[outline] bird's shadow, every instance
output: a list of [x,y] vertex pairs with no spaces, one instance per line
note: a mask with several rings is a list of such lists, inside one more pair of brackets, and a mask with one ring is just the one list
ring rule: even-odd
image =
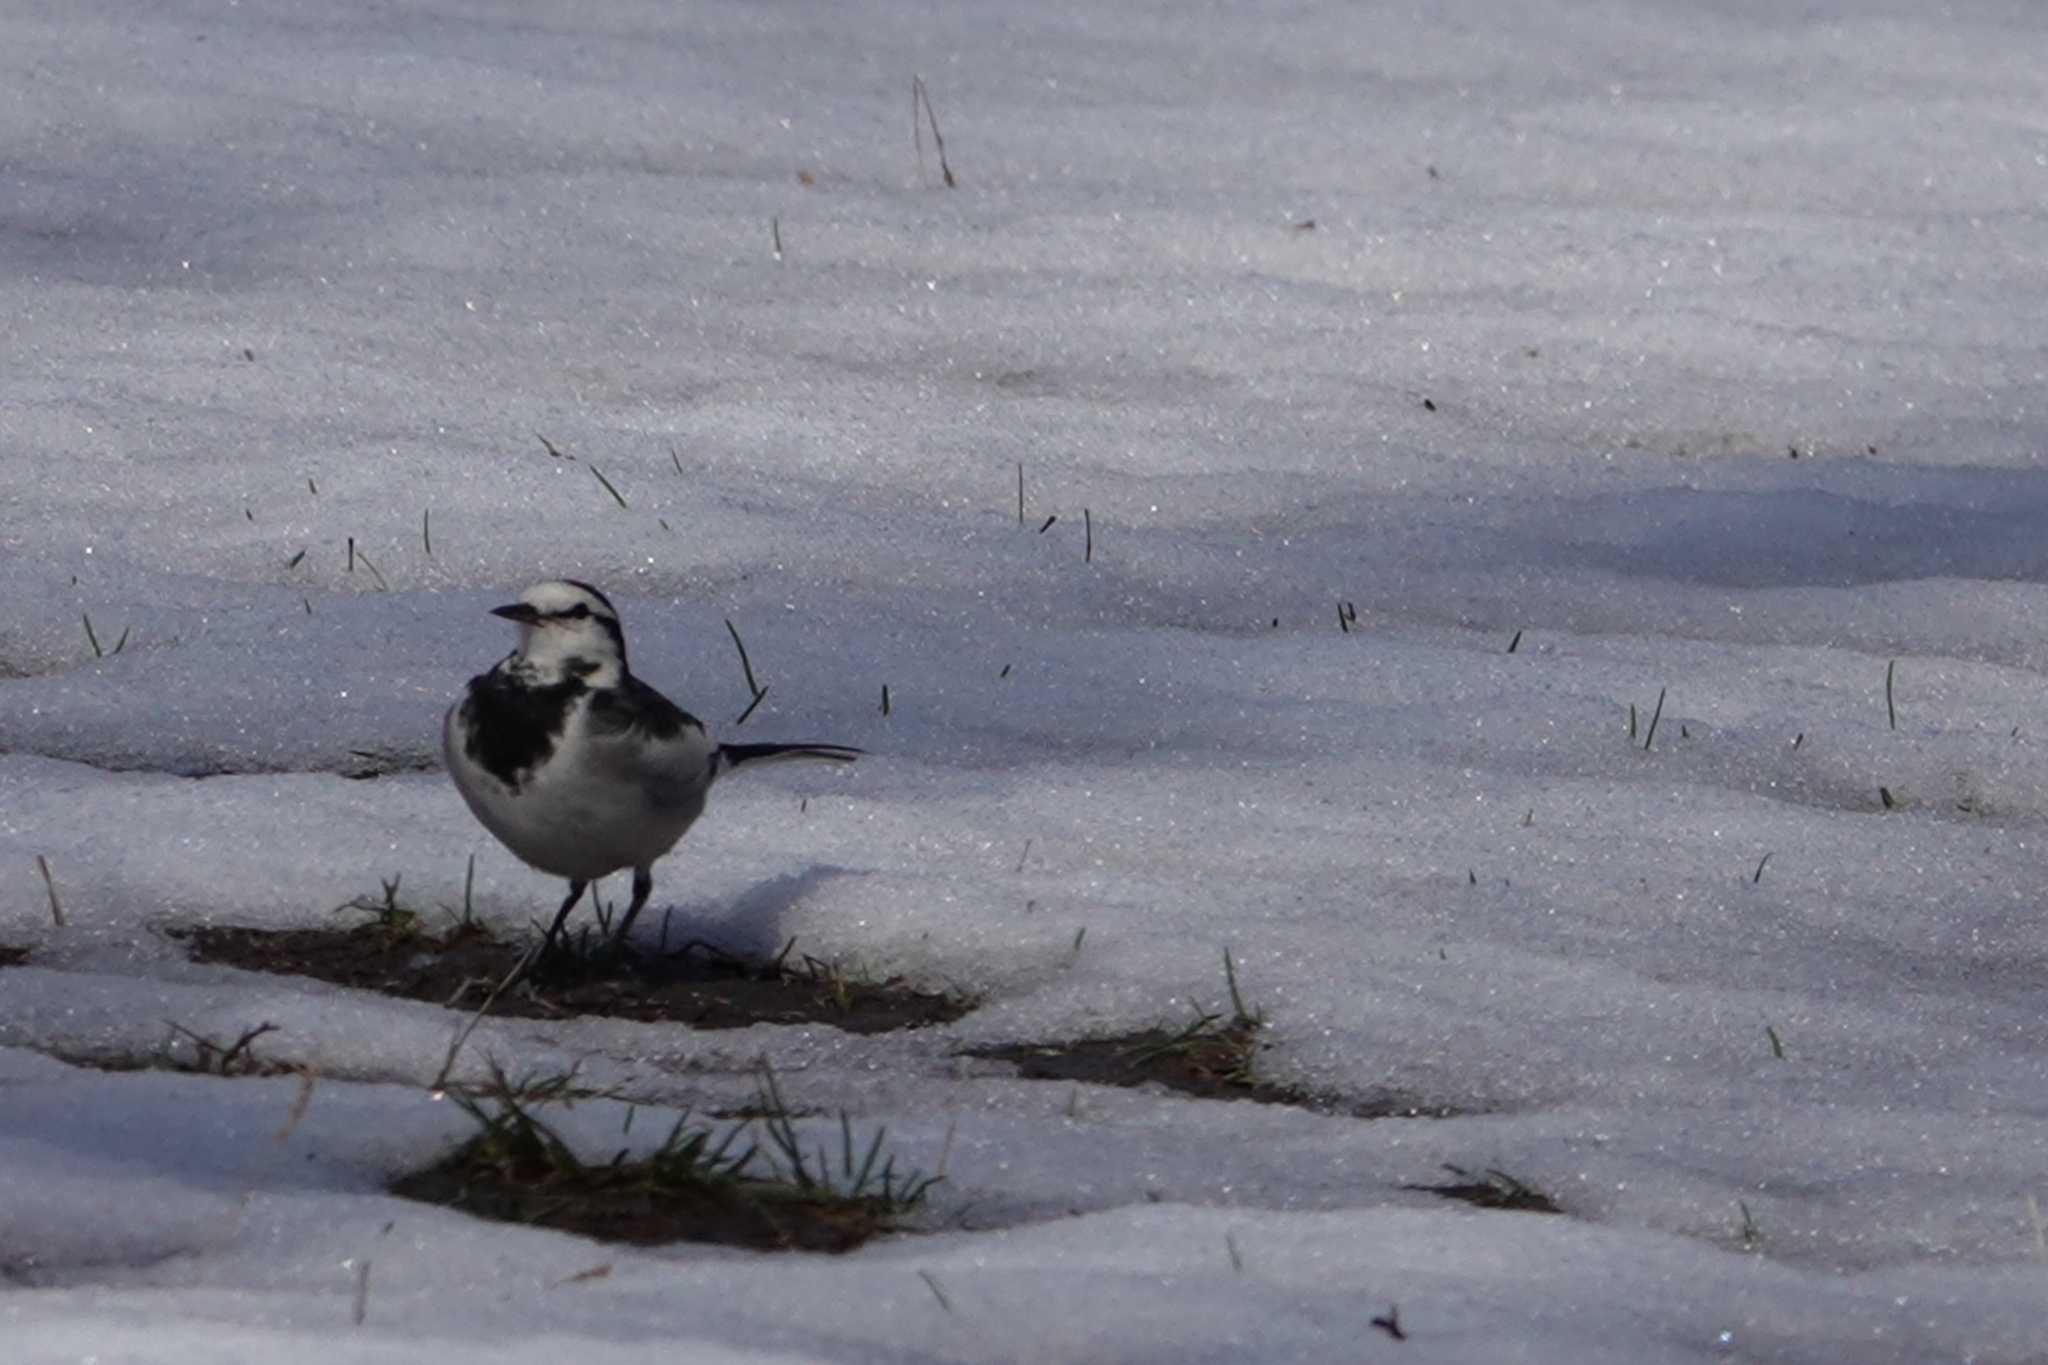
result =
[[815,863],[798,872],[782,874],[756,883],[727,900],[683,902],[666,907],[648,928],[636,927],[637,948],[664,954],[677,952],[692,944],[706,946],[742,959],[774,959],[791,940],[786,923],[789,912],[816,888],[835,878],[858,875],[853,869]]

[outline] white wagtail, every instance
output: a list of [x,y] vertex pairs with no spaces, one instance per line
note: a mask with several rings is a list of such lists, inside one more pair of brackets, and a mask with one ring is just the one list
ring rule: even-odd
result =
[[632,898],[611,942],[620,946],[653,890],[652,864],[672,848],[704,810],[708,789],[726,770],[757,761],[792,757],[852,762],[862,750],[829,744],[719,744],[709,737],[702,723],[629,672],[618,614],[603,593],[581,581],[557,580],[535,584],[516,603],[492,609],[519,627],[518,647],[489,671],[474,677],[444,720],[444,752],[451,778],[480,822],[519,858],[536,869],[569,880],[569,890],[542,944],[548,950],[590,882],[622,868],[633,869]]

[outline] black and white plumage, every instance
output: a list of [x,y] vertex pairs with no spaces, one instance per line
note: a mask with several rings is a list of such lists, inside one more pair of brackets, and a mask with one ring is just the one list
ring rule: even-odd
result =
[[652,864],[673,847],[703,811],[712,782],[736,766],[770,759],[807,758],[851,762],[861,750],[829,744],[718,744],[701,722],[629,672],[618,614],[602,591],[574,580],[550,580],[528,589],[518,602],[492,610],[519,627],[517,648],[489,671],[474,677],[444,720],[444,755],[454,783],[479,821],[516,856],[536,869],[569,880],[569,891],[546,935],[550,947],[589,883],[619,869],[633,869],[633,896],[612,940],[621,945],[652,891]]

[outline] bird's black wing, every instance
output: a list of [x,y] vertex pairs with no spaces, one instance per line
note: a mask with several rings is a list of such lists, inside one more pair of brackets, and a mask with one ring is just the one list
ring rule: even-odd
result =
[[587,722],[593,734],[604,737],[636,735],[658,740],[673,739],[692,731],[702,734],[704,727],[701,721],[631,674],[627,674],[616,687],[595,689],[592,693]]

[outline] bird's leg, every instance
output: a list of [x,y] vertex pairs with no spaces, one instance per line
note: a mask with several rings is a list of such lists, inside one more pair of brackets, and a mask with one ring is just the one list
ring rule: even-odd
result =
[[634,872],[631,901],[615,932],[610,949],[615,953],[624,947],[631,926],[644,907],[651,894],[653,883],[651,868],[636,868]]
[[585,892],[588,883],[580,880],[571,880],[568,894],[546,934],[539,956],[544,958],[554,950],[556,941],[568,916]]

